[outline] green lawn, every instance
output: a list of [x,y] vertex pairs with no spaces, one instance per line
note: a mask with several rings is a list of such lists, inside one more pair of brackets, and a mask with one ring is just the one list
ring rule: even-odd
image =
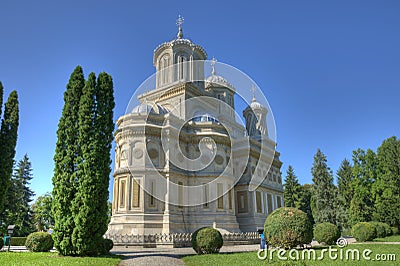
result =
[[60,256],[56,253],[51,253],[49,252],[45,253],[23,252],[0,252],[0,265],[13,265],[17,266],[22,265],[28,265],[32,266],[41,265],[58,265],[62,266],[85,265],[100,265],[98,266],[107,265],[117,265],[122,258],[115,255],[110,255],[106,257],[68,257]]
[[[197,255],[187,256],[183,258],[184,262],[189,266],[199,265],[204,266],[211,265],[209,266],[232,265],[329,265],[351,265],[357,266],[361,265],[365,266],[370,265],[400,265],[400,244],[352,244],[343,249],[343,260],[337,259],[332,261],[329,257],[329,253],[325,251],[325,257],[321,260],[308,260],[306,254],[305,260],[301,260],[301,250],[299,251],[300,259],[296,261],[290,259],[285,261],[278,260],[276,253],[273,253],[273,259],[260,260],[257,256],[257,252],[233,253],[229,254],[201,255]],[[360,260],[345,260],[347,249],[358,249],[360,252]],[[377,254],[395,254],[395,261],[379,261],[373,260]],[[368,256],[372,259],[370,261],[362,259],[362,253],[365,249],[369,249],[373,252]],[[321,256],[321,249],[316,249],[316,257]],[[289,256],[286,252],[286,257],[290,257]],[[340,251],[336,253],[340,255]],[[349,253],[349,257],[351,257],[351,253]],[[335,245],[333,248],[337,248]]]
[[388,236],[384,238],[377,238],[372,241],[377,242],[400,242],[400,235],[391,235],[393,236]]

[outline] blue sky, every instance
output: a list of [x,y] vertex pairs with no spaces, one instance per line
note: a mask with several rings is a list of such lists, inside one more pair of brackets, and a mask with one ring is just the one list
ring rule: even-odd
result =
[[154,70],[152,63],[153,50],[158,44],[176,37],[176,17],[179,13],[186,19],[183,28],[185,36],[205,48],[210,58],[214,56],[220,61],[234,66],[246,73],[262,88],[274,113],[276,123],[278,147],[283,163],[282,171],[284,176],[289,163],[293,166],[302,184],[311,182],[310,170],[317,147],[327,155],[329,165],[336,172],[343,158],[351,158],[351,151],[359,147],[376,149],[384,139],[394,135],[399,137],[400,97],[400,1],[260,1],[248,3],[241,1],[161,1],[13,1],[3,0],[0,4],[0,78],[5,88],[5,99],[13,89],[18,90],[20,101],[20,124],[16,160],[21,159],[26,152],[32,161],[34,178],[31,187],[39,195],[52,190],[51,183],[57,126],[63,105],[63,93],[70,74],[78,63],[84,68],[85,73],[106,71],[114,77],[116,103],[115,118],[123,114],[133,92]]

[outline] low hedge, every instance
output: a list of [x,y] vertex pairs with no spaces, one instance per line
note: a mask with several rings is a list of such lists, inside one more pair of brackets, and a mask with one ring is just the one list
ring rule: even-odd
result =
[[43,232],[36,232],[31,234],[27,237],[26,244],[25,244],[27,249],[34,252],[47,252],[51,249],[53,248],[54,242],[51,235],[49,233]]
[[25,246],[25,244],[27,237],[11,237],[10,245],[13,246]]
[[366,222],[360,222],[356,224],[355,224],[352,229],[352,234],[353,236],[358,242],[371,241],[375,238],[376,238],[376,230],[374,225],[370,223]]
[[331,223],[327,222],[323,223],[320,223],[315,225],[313,231],[315,240],[320,243],[324,243],[328,245],[332,245],[336,243],[337,240],[340,236],[340,231],[337,226]]

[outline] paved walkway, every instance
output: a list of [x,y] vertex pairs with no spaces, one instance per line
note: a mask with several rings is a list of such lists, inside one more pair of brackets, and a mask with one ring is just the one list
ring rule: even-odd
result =
[[[181,258],[187,255],[194,255],[196,254],[192,248],[154,248],[132,247],[124,248],[126,247],[117,246],[119,247],[114,247],[111,251],[112,253],[127,256],[119,265],[130,265],[147,266],[160,265],[164,266],[171,265],[185,265]],[[236,246],[223,246],[220,251],[220,253],[227,253],[242,252],[257,251],[260,245],[238,245]]]

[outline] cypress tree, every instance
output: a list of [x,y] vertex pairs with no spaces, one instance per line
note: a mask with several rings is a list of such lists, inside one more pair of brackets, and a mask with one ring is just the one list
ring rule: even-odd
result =
[[372,191],[375,199],[375,206],[373,216],[374,220],[384,222],[398,228],[400,227],[400,140],[393,136],[383,141],[383,142],[377,151],[377,170],[376,181],[373,185]]
[[[1,122],[0,137],[0,214],[4,209],[4,207],[6,192],[9,186],[13,168],[15,152],[15,149],[17,141],[19,121],[19,110],[18,95],[16,91],[12,91],[5,105],[4,116]],[[2,85],[1,88],[2,91]]]
[[298,181],[297,176],[295,175],[293,167],[289,165],[287,170],[287,174],[285,179],[284,190],[284,201],[285,207],[294,207],[298,208],[300,204],[299,203],[301,190],[301,186]]
[[78,65],[71,75],[64,94],[64,105],[61,118],[58,125],[56,150],[54,158],[55,166],[53,180],[53,199],[52,209],[55,222],[52,236],[54,241],[54,245],[59,252],[64,255],[74,255],[76,251],[71,238],[75,225],[73,217],[71,204],[73,203],[77,189],[78,184],[77,167],[77,158],[80,154],[78,138],[79,124],[78,114],[79,110],[79,104],[85,82],[82,68]]
[[312,212],[314,219],[316,223],[329,222],[335,224],[335,208],[336,192],[336,188],[333,183],[333,173],[327,165],[327,160],[325,155],[318,149],[314,157],[314,161],[312,169],[312,179],[313,183],[312,196],[311,200]]
[[0,82],[0,117],[1,119],[2,112],[3,96],[4,91],[3,86],[1,80]]

